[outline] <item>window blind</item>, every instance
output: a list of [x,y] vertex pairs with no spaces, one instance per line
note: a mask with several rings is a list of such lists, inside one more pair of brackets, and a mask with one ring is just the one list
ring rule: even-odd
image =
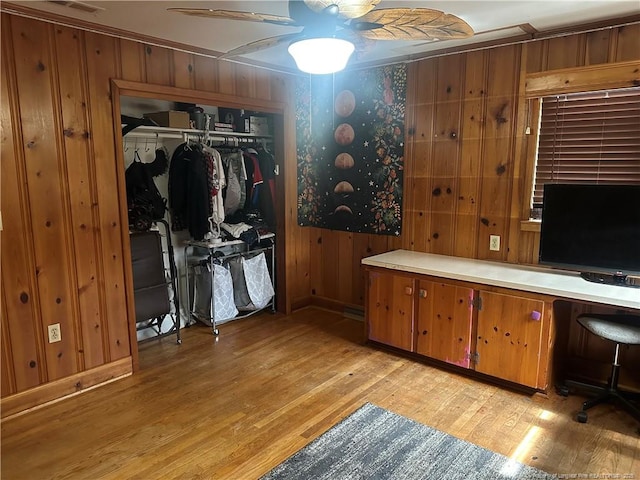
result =
[[542,207],[543,187],[545,183],[594,183],[617,184],[640,183],[640,88],[633,88],[552,96],[543,98],[535,180],[532,203],[534,208]]

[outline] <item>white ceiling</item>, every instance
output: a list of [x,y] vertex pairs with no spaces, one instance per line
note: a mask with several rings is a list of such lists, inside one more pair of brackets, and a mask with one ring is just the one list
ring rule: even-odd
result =
[[[526,33],[519,25],[527,25],[539,32],[552,31],[568,27],[640,14],[640,0],[538,0],[516,1],[509,0],[411,1],[382,0],[377,8],[404,7],[422,7],[440,10],[458,16],[471,25],[476,33],[471,39],[431,42],[380,41],[351,58],[350,66],[365,65],[417,58],[433,51],[509,38]],[[287,2],[282,0],[253,1],[109,1],[83,0],[84,3],[101,8],[96,13],[90,13],[42,1],[28,1],[2,2],[2,8],[10,10],[13,3],[63,16],[81,20],[85,23],[96,24],[218,52],[224,52],[249,42],[272,36],[300,31],[302,29],[260,23],[192,17],[167,11],[168,7],[222,9],[257,12],[288,16]],[[295,66],[286,49],[286,44],[244,57],[251,61],[269,65],[277,69],[294,70]]]

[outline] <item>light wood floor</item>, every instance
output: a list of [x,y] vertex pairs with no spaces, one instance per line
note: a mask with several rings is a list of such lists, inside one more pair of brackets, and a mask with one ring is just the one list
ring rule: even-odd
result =
[[592,411],[588,424],[578,424],[573,418],[582,398],[521,394],[439,369],[363,344],[363,324],[320,309],[304,309],[288,317],[266,314],[224,324],[217,342],[204,325],[184,330],[182,346],[170,338],[141,345],[141,373],[29,413],[2,422],[2,480],[73,479],[252,479],[260,476],[367,401],[551,473],[595,475],[599,478],[640,478],[640,440],[637,423],[623,412],[605,405]]

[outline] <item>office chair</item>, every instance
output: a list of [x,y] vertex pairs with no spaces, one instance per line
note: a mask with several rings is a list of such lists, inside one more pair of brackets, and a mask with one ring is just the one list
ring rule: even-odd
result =
[[629,412],[636,420],[640,421],[640,409],[629,401],[640,399],[640,395],[618,390],[618,383],[620,366],[618,362],[620,345],[640,345],[640,315],[622,314],[605,314],[590,313],[578,315],[577,320],[580,325],[590,332],[604,339],[615,342],[615,352],[611,370],[611,374],[606,387],[599,387],[592,385],[582,384],[578,382],[569,382],[576,385],[599,391],[599,395],[584,402],[581,409],[577,414],[576,420],[581,423],[586,423],[588,418],[587,410],[599,404],[615,400]]

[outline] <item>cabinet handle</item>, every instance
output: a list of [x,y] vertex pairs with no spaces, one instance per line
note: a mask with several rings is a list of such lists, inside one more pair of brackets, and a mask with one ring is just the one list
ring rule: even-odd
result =
[[419,292],[419,297],[422,298],[426,298],[427,296],[427,291],[424,289],[420,289]]
[[412,295],[413,293],[413,288],[408,286],[406,286],[405,289],[405,294],[408,295]]
[[541,317],[541,312],[535,310],[531,312],[531,319],[535,321],[540,321]]

